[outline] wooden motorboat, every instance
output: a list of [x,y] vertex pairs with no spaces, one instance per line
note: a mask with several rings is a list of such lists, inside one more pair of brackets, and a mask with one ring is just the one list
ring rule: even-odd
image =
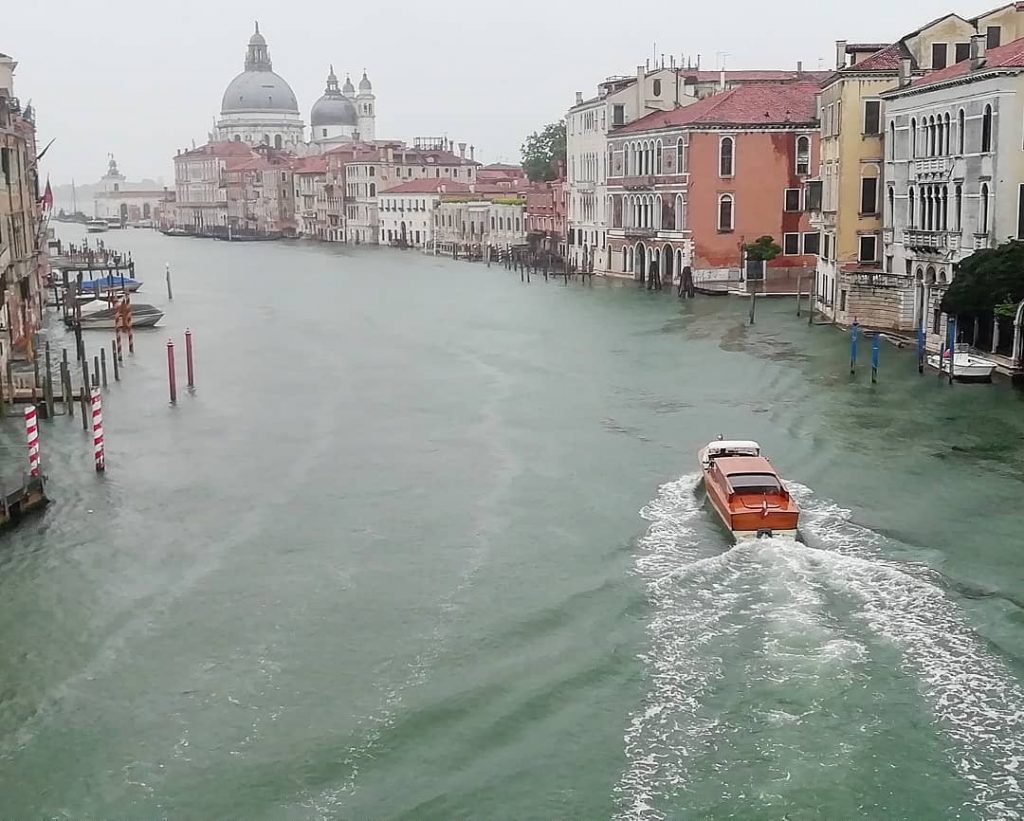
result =
[[760,445],[753,441],[719,439],[708,444],[699,454],[708,499],[735,540],[777,537],[796,538],[800,508],[767,458],[762,455]]
[[[957,344],[952,356],[953,380],[963,382],[991,382],[993,373],[997,367],[996,363],[970,352],[968,346]],[[948,349],[941,355],[932,355],[927,358],[927,362],[930,367],[945,374],[950,374],[950,353]]]
[[[114,330],[117,324],[117,308],[103,301],[90,301],[80,308],[80,325],[83,330]],[[131,307],[132,313],[132,328],[154,327],[163,318],[163,312],[154,306],[142,303],[133,303]],[[65,321],[69,326],[73,326],[76,320],[71,316]]]
[[94,233],[106,232],[109,227],[107,221],[102,219],[94,219],[86,221],[87,232]]

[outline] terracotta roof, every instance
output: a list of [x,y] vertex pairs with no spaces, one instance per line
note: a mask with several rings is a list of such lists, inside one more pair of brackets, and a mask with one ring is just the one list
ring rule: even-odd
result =
[[682,126],[697,127],[707,125],[749,126],[810,124],[816,122],[816,95],[820,89],[818,83],[795,83],[791,84],[760,84],[740,86],[668,112],[655,112],[615,131],[614,135]]
[[[766,70],[726,70],[726,81],[751,83],[755,82],[768,83],[799,82],[819,82],[828,76],[830,72],[824,71]],[[697,82],[709,82],[721,80],[721,72],[709,70],[679,69],[679,75],[685,79],[691,79]]]
[[975,70],[971,70],[971,63],[969,59],[930,73],[914,81],[910,88],[915,89],[993,69],[1001,69],[1024,68],[1024,37],[1002,46],[987,50],[983,66]]
[[481,171],[511,171],[519,173],[524,173],[521,165],[505,163],[492,163],[482,166]]
[[207,156],[225,157],[234,156],[251,156],[253,152],[249,145],[240,141],[220,141],[211,143],[181,153],[178,157]]
[[298,158],[292,164],[292,168],[295,173],[302,174],[321,174],[326,173],[327,167],[327,159],[322,155],[312,155]]
[[851,66],[844,68],[843,72],[892,71],[899,71],[901,59],[912,56],[901,43],[895,43],[884,47],[875,53]]
[[848,43],[845,48],[846,54],[864,52],[876,52],[888,47],[889,43],[878,43],[874,44],[864,43]]
[[468,184],[448,179],[432,178],[422,178],[408,181],[399,185],[381,192],[381,195],[425,193],[467,193],[471,190]]

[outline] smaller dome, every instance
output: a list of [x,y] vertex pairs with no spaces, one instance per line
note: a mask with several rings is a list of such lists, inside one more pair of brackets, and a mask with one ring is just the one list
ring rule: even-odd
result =
[[258,21],[255,24],[255,30],[249,41],[249,45],[266,45],[266,41],[262,34],[259,32]]
[[310,123],[313,128],[329,126],[357,126],[358,120],[356,109],[353,103],[345,97],[325,94],[313,105],[310,116]]
[[361,80],[359,84],[359,90],[362,92],[367,92],[372,90],[372,85],[369,80],[366,73],[365,68]]
[[351,80],[350,76],[346,75],[346,80],[342,89],[343,93],[348,94],[352,94],[355,92],[355,88]]

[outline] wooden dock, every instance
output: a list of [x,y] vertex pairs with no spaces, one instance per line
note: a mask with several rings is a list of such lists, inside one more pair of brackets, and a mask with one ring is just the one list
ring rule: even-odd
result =
[[5,479],[0,476],[0,530],[16,524],[26,515],[34,511],[41,510],[48,502],[45,492],[45,480],[41,477],[31,477],[25,476],[14,479]]

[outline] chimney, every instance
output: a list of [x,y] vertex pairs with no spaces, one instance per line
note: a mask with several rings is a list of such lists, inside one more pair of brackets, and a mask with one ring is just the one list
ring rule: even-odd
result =
[[461,141],[459,144],[460,157],[465,160],[466,153],[467,143]]
[[719,85],[719,91],[722,92],[726,90],[726,71],[724,67],[720,70]]
[[578,90],[575,94],[575,104],[578,105],[582,104],[583,100],[583,92]]
[[836,67],[838,71],[846,67],[846,52],[847,40],[836,40]]
[[911,78],[912,62],[910,58],[902,58],[900,61],[898,86],[902,88],[909,86],[911,82]]
[[470,159],[471,161],[475,161],[475,148],[474,144],[469,146],[470,154]]
[[797,64],[797,68],[796,70],[798,74],[803,73],[803,65],[802,61],[798,61]]
[[637,65],[636,91],[637,99],[637,118],[643,117],[646,112],[646,104],[645,83],[646,75],[644,65]]
[[986,60],[987,34],[976,34],[971,36],[970,51],[970,66],[971,70],[977,70],[985,65]]

